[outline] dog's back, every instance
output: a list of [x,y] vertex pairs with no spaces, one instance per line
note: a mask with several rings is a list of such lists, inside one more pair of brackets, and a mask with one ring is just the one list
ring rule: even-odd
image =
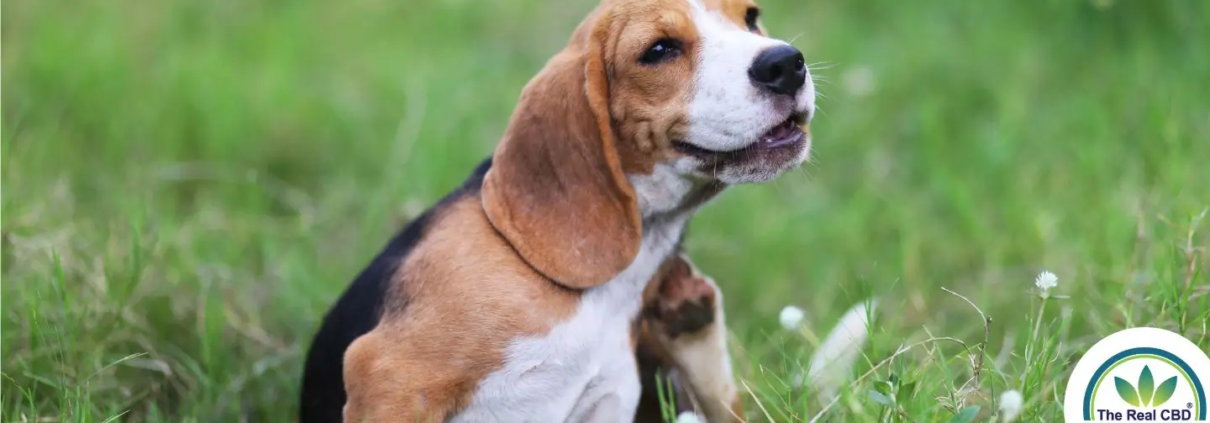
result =
[[377,324],[381,315],[387,289],[401,264],[422,237],[433,213],[454,200],[478,192],[491,163],[490,159],[482,162],[461,186],[423,214],[405,226],[356,278],[325,317],[321,327],[313,340],[306,360],[301,392],[299,422],[304,423],[329,423],[342,421],[342,409],[347,399],[343,377],[343,360],[345,352],[354,340],[372,330]]

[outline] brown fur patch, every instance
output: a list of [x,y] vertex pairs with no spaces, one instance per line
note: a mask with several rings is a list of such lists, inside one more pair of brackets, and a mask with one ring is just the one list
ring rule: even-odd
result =
[[576,36],[568,47],[551,59],[538,75],[526,86],[503,139],[495,152],[493,167],[486,176],[483,188],[483,206],[491,222],[531,267],[564,286],[579,289],[597,286],[609,280],[632,262],[639,250],[641,224],[635,194],[623,173],[607,106],[610,95],[602,49],[612,21],[605,15],[599,22],[585,22],[577,33],[592,27],[589,37]]
[[525,264],[489,224],[477,197],[468,197],[452,204],[433,221],[432,228],[401,267],[400,278],[392,285],[393,298],[410,298],[407,308],[390,308],[376,329],[356,340],[345,355],[345,377],[348,400],[345,418],[375,421],[395,421],[412,416],[429,421],[441,421],[466,406],[478,382],[503,363],[502,353],[509,341],[519,336],[546,333],[556,324],[570,317],[578,303],[579,293],[553,284]]
[[[758,8],[757,4],[750,0],[701,0],[708,10],[718,11],[722,15],[741,28],[748,28],[745,19],[749,8]],[[758,22],[758,33],[765,34],[763,27]]]
[[[699,35],[692,22],[689,4],[682,0],[621,2],[615,10],[615,21],[622,24],[614,24],[606,42],[607,65],[611,72],[610,100],[609,106],[620,142],[618,146],[624,170],[630,174],[651,174],[655,164],[675,158],[677,154],[672,147],[672,140],[683,139],[688,130],[688,110],[693,90],[693,81],[696,69]],[[680,55],[656,64],[640,63],[639,58],[659,40],[671,40],[680,45]]]

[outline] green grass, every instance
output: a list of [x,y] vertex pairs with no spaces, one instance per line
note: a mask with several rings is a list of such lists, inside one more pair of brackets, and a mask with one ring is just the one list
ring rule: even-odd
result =
[[[593,2],[350,1],[12,0],[3,5],[2,365],[0,421],[292,421],[305,347],[326,308],[396,229],[457,184],[495,145],[522,86],[562,44]],[[790,380],[847,307],[872,296],[881,302],[851,386],[827,412],[832,421],[945,421],[965,407],[980,406],[976,419],[989,420],[1006,388],[1025,394],[1025,421],[1060,421],[1066,374],[1090,344],[1124,327],[1153,326],[1174,330],[1210,350],[1209,222],[1196,223],[1210,205],[1210,3],[1194,0],[852,1],[765,1],[767,28],[803,49],[821,82],[813,162],[770,185],[733,188],[693,221],[687,248],[701,268],[722,284],[748,421],[807,421],[824,406]],[[808,312],[802,333],[781,330],[776,315],[788,303]],[[1032,280],[1044,268],[1058,274],[1057,298],[1040,301]],[[992,320],[987,330],[976,308],[941,287],[966,297]]]

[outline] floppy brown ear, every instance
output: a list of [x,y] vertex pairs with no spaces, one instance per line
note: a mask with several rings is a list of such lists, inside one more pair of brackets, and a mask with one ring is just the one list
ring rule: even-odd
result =
[[526,261],[545,276],[567,287],[581,289],[597,286],[614,277],[629,265],[637,255],[641,239],[641,223],[634,192],[622,171],[608,112],[608,84],[597,37],[592,36],[556,55],[524,89],[507,131],[495,152],[492,166],[483,183],[482,198],[488,219]]

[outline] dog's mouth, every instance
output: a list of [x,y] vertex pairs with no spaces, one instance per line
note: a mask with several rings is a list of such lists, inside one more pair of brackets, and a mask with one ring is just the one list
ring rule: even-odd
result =
[[690,143],[678,140],[673,143],[675,148],[682,153],[705,159],[711,159],[715,161],[730,161],[741,160],[746,156],[775,150],[792,149],[805,142],[806,135],[801,127],[807,120],[808,115],[804,112],[795,112],[778,124],[774,126],[751,143],[734,150],[720,151],[707,149]]
[[805,135],[800,126],[805,120],[805,115],[794,114],[781,123],[771,129],[760,137],[755,145],[760,148],[776,148],[795,143],[801,140]]

